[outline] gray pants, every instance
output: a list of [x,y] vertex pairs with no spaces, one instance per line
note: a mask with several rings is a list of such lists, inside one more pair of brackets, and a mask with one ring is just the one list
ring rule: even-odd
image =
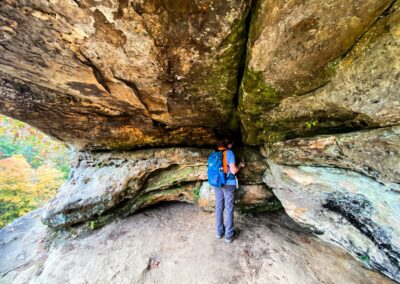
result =
[[[234,198],[236,185],[226,185],[221,188],[214,188],[215,192],[215,207],[216,229],[218,235],[224,235],[225,233],[225,238],[229,239],[233,236],[235,231],[234,228],[233,214],[234,208]],[[225,225],[224,222],[224,218],[223,214],[225,208],[226,212],[225,217]]]

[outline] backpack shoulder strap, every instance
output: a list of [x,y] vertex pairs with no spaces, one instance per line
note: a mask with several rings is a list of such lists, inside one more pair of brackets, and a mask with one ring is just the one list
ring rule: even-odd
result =
[[223,153],[223,170],[225,174],[228,174],[228,169],[227,154],[227,150],[224,150]]
[[227,149],[221,146],[219,148],[218,146],[218,151],[222,153],[223,167],[223,172],[226,174],[228,174],[228,170],[227,153]]

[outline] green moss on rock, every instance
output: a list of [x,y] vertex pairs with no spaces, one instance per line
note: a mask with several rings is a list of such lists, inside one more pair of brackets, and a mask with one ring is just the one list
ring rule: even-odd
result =
[[200,198],[200,187],[196,187],[194,190],[194,195],[193,200],[195,204],[198,204],[198,202]]
[[340,66],[341,60],[340,58],[337,59],[332,61],[327,64],[325,68],[327,73],[329,74],[328,77],[330,78],[334,76],[335,76],[337,71]]
[[[200,107],[204,107],[204,111],[208,113],[213,111],[216,115],[215,120],[216,125],[209,126],[217,126],[223,123],[227,123],[227,127],[232,130],[239,130],[238,118],[235,114],[235,109],[234,100],[238,90],[239,72],[241,65],[244,65],[244,53],[246,41],[247,25],[246,21],[249,11],[249,7],[240,20],[235,20],[232,25],[230,34],[226,37],[218,47],[218,51],[214,57],[210,58],[205,58],[205,64],[193,69],[188,80],[187,92],[196,94],[195,98],[202,98],[206,95],[210,95],[212,99],[204,105],[204,101]],[[214,111],[215,108],[219,111]]]
[[245,143],[251,145],[261,144],[261,140],[259,134],[263,131],[264,123],[260,118],[264,112],[273,108],[279,104],[280,98],[276,90],[272,87],[265,83],[262,72],[256,72],[246,67],[244,74],[239,95],[239,114],[243,127],[243,138]]
[[173,187],[178,185],[182,183],[186,183],[189,181],[195,181],[205,179],[202,173],[206,171],[206,165],[200,165],[198,166],[174,166],[160,172],[154,173],[152,177],[149,178],[144,187],[146,193],[151,191],[165,189]]
[[236,205],[237,209],[240,213],[254,213],[261,212],[274,211],[282,209],[283,207],[280,201],[275,197],[270,199],[269,199],[264,202],[260,204],[248,205]]
[[246,68],[241,86],[240,98],[240,105],[241,111],[251,115],[257,115],[261,114],[267,110],[272,108],[279,104],[280,99],[278,94],[276,90],[272,87],[265,83],[262,72],[257,72],[250,69]]
[[356,131],[366,128],[373,128],[378,126],[368,117],[356,113],[343,111],[329,116],[329,111],[313,114],[312,114],[290,119],[283,119],[280,121],[272,121],[259,132],[259,139],[268,144],[271,144],[280,141],[301,137],[309,137],[317,135],[337,133],[342,133]]

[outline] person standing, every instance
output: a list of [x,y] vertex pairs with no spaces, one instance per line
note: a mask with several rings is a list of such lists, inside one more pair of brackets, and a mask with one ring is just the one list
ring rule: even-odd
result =
[[[223,170],[226,175],[226,183],[221,187],[214,187],[215,193],[215,214],[217,237],[219,240],[225,236],[225,240],[227,243],[231,243],[235,237],[236,233],[234,226],[234,211],[235,191],[237,187],[237,180],[235,176],[245,165],[242,161],[238,166],[236,166],[235,155],[231,149],[233,145],[233,140],[229,138],[225,138],[219,142],[218,151],[223,151]],[[224,208],[225,210],[225,221],[224,218]]]

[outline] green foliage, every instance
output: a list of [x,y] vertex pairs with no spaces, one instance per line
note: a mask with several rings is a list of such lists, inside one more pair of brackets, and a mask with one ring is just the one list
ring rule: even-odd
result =
[[61,143],[54,141],[39,131],[19,121],[0,115],[0,223],[0,227],[4,226],[15,219],[42,205],[54,195],[56,191],[68,176],[69,172],[68,149]]
[[67,177],[69,173],[68,155],[69,149],[64,144],[53,140],[38,130],[22,122],[0,115],[0,159],[9,157],[20,154],[24,156],[28,162],[34,169],[44,164],[49,164],[63,172],[65,177]]

